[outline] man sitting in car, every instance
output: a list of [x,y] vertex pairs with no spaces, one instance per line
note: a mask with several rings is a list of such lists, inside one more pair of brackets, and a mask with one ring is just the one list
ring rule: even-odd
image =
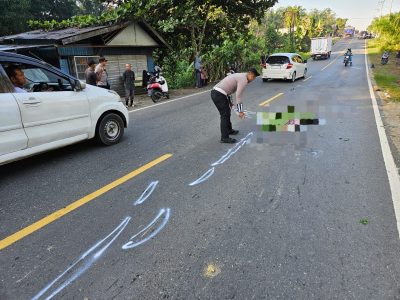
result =
[[23,88],[26,83],[26,81],[24,73],[20,67],[16,66],[12,66],[8,68],[7,68],[6,72],[12,83],[14,85],[15,93],[27,93],[27,91]]

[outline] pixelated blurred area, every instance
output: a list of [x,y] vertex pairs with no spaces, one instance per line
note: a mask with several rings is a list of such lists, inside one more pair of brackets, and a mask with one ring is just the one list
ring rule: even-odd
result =
[[287,112],[257,112],[257,125],[261,126],[261,131],[268,132],[303,132],[307,131],[307,126],[312,125],[324,125],[326,120],[316,118],[314,113],[308,112],[303,113],[295,111],[295,106],[287,106]]

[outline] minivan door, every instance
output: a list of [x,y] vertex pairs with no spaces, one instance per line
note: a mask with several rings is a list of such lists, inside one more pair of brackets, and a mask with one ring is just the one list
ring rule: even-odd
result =
[[90,133],[91,124],[89,102],[85,91],[75,91],[73,86],[68,77],[63,77],[50,71],[46,68],[38,66],[25,64],[21,64],[20,69],[23,73],[26,83],[25,88],[28,92],[17,92],[13,93],[20,107],[23,125],[28,138],[28,147],[40,146],[49,143],[77,137],[81,139],[86,139]]
[[25,149],[27,146],[28,139],[24,131],[20,111],[17,103],[11,92],[12,86],[8,79],[8,78],[0,64],[0,164],[2,155],[8,154],[14,152]]

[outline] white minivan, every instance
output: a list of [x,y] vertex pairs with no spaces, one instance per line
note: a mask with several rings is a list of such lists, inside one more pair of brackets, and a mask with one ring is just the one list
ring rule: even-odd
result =
[[262,78],[265,83],[270,79],[278,79],[289,80],[292,82],[299,78],[305,78],[307,71],[307,60],[303,60],[299,54],[295,53],[277,53],[269,56],[263,66],[262,73]]
[[[58,69],[42,61],[15,53],[0,52],[0,165],[6,163],[49,150],[61,147],[88,139],[95,138],[103,145],[113,145],[120,141],[129,122],[128,110],[120,101],[120,97],[116,92],[88,85],[64,73]],[[9,77],[11,68],[15,74],[23,74],[25,84],[22,88],[15,86],[15,78],[13,78],[14,85]]]

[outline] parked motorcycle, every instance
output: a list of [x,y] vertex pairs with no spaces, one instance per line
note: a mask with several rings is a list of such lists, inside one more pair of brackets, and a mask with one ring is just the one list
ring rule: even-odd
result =
[[150,96],[153,102],[155,103],[159,102],[164,96],[167,99],[169,99],[168,85],[166,80],[162,75],[161,71],[157,70],[156,72],[152,73],[148,72],[149,79],[147,87],[148,96]]
[[381,63],[382,65],[386,65],[388,63],[389,57],[389,52],[387,51],[385,51],[382,56],[381,59]]

